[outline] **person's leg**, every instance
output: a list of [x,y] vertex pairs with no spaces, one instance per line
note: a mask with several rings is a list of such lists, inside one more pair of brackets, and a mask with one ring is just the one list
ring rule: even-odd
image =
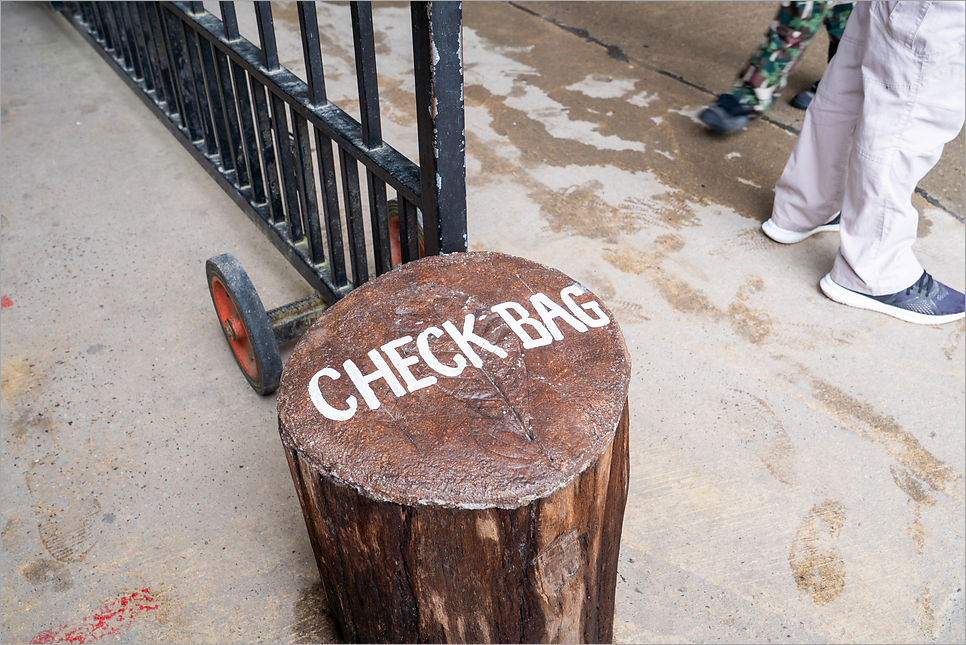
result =
[[760,114],[771,106],[787,83],[788,76],[800,60],[801,55],[820,28],[831,9],[831,2],[783,2],[767,33],[755,54],[738,76],[730,94],[741,104]]
[[799,60],[801,54],[823,23],[823,19],[830,9],[831,2],[782,2],[777,14],[764,38],[753,56],[739,74],[731,91],[717,97],[715,103],[702,111],[698,118],[708,126],[721,134],[728,134],[745,128],[751,120],[769,108],[786,84],[788,76]]
[[827,12],[825,17],[824,22],[829,38],[829,44],[827,56],[827,61],[830,62],[835,54],[853,8],[853,3],[845,3],[835,5]]
[[837,53],[825,71],[815,99],[807,112],[801,133],[775,189],[775,198],[771,218],[762,228],[772,237],[768,227],[790,232],[808,232],[830,221],[842,207],[847,165],[852,144],[852,132],[862,107],[862,63],[869,26],[869,4],[861,3],[852,14]]
[[[843,288],[877,297],[907,289],[921,278],[924,271],[911,249],[917,235],[918,213],[910,200],[917,184],[940,158],[944,144],[953,139],[963,126],[966,103],[963,39],[966,5],[960,2],[904,3],[872,3],[870,25],[862,67],[864,102],[855,128],[842,210],[841,246],[829,278]],[[851,19],[840,49],[834,60],[838,62],[851,31]],[[812,211],[811,219],[795,220],[800,222],[821,220],[823,213]],[[818,96],[826,89],[824,78]]]

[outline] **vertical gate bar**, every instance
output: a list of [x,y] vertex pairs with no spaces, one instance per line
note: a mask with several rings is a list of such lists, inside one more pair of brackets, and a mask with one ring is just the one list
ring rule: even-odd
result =
[[157,52],[162,84],[167,98],[167,111],[170,117],[178,123],[181,129],[186,129],[186,122],[182,99],[174,65],[174,57],[171,48],[171,41],[168,31],[165,16],[166,11],[159,2],[148,2],[145,6],[148,21],[151,27]]
[[[235,170],[234,161],[233,146],[227,128],[227,105],[220,79],[217,74],[212,46],[206,38],[198,38],[202,64],[203,78],[209,99],[211,110],[215,148],[219,155],[222,169],[226,171]],[[233,99],[229,98],[233,106]]]
[[111,25],[108,9],[103,3],[96,2],[92,4],[99,15],[105,42],[109,51],[117,53],[118,47],[116,40],[116,36],[113,32],[112,23]]
[[369,276],[366,244],[361,203],[361,199],[357,161],[344,149],[340,147],[339,151],[345,213],[349,246],[349,254],[354,286],[358,287],[368,281]]
[[201,62],[199,36],[189,24],[179,21],[181,28],[184,32],[190,77],[194,87],[201,127],[204,150],[208,156],[218,153],[218,147],[211,119],[211,113],[205,79],[204,68]]
[[[114,24],[117,25],[117,40],[121,45],[121,49],[124,53],[124,64],[127,69],[137,72],[134,53],[131,43],[127,28],[124,23],[124,10],[123,3],[119,2],[111,2],[111,12],[114,16]],[[140,74],[136,74],[136,78],[140,78]]]
[[263,54],[263,62],[265,67],[270,71],[276,71],[279,67],[279,62],[272,15],[271,3],[264,1],[255,2],[256,17],[258,28],[261,49]]
[[155,101],[159,104],[163,102],[162,91],[159,87],[159,79],[156,56],[154,52],[150,26],[146,21],[143,14],[144,2],[137,2],[132,4],[129,10],[137,41],[139,45],[139,53],[141,57],[145,84],[147,88],[155,93]]
[[115,58],[121,63],[124,68],[123,59],[123,46],[120,40],[111,5],[113,3],[98,3],[97,6],[102,10],[102,18],[106,28],[106,32],[110,35],[111,49]]
[[[258,204],[265,203],[265,195],[261,177],[261,168],[258,158],[254,127],[249,96],[246,81],[247,73],[236,63],[228,59],[220,50],[216,50],[220,76],[223,86],[223,94],[234,96],[234,106],[228,110],[230,129],[233,134],[237,186],[251,185],[252,189],[252,201]],[[232,41],[240,38],[234,2],[219,2],[226,40]],[[232,92],[232,78],[234,78],[234,92]]]
[[411,6],[412,17],[420,176],[425,250],[427,255],[466,251],[465,145],[462,82],[462,57],[460,27],[461,5],[457,2],[413,2]]
[[129,8],[137,42],[139,46],[139,53],[141,57],[145,83],[149,90],[155,92],[155,101],[160,104],[163,100],[163,88],[159,88],[160,80],[157,64],[157,56],[154,48],[153,37],[150,26],[144,16],[145,2],[135,2]]
[[284,209],[282,203],[275,147],[273,141],[272,126],[266,96],[266,88],[258,81],[254,77],[250,77],[256,122],[256,129],[259,139],[259,153],[265,173],[267,186],[267,195],[273,222],[277,224],[284,221]]
[[261,159],[253,117],[252,104],[247,83],[247,74],[236,62],[230,61],[240,124],[240,136],[248,177],[252,190],[252,201],[256,204],[266,204],[266,195],[262,178],[262,169]]
[[105,43],[105,49],[109,48],[105,36],[105,28],[99,11],[95,4],[90,2],[81,3],[82,9],[95,36],[96,40]]
[[72,14],[79,17],[82,22],[87,25],[89,30],[93,33],[90,14],[86,2],[73,2],[70,3]]
[[129,9],[131,3],[125,2],[118,3],[119,14],[128,50],[130,53],[130,60],[134,73],[135,80],[140,80],[144,77],[144,73],[141,56],[138,50],[138,43],[134,33],[133,24]]
[[152,10],[151,3],[143,2],[138,5],[138,13],[141,18],[141,25],[144,30],[148,46],[148,56],[151,60],[151,68],[154,75],[154,92],[159,104],[165,106],[165,110],[169,116],[176,110],[172,104],[170,79],[166,78],[167,72],[165,61],[167,55],[158,39],[158,29],[151,18]]
[[326,224],[325,228],[327,236],[331,274],[332,280],[337,287],[343,287],[348,283],[342,234],[341,218],[335,165],[331,139],[316,128],[316,149],[318,160],[323,202],[322,206]]
[[386,184],[372,172],[367,170],[366,172],[369,201],[370,221],[372,236],[372,245],[376,274],[381,275],[392,269],[391,241],[389,235]]
[[298,11],[302,44],[309,94],[312,104],[318,106],[327,103],[325,88],[321,49],[319,35],[316,9],[313,2],[298,2]]
[[230,41],[236,40],[241,36],[238,27],[237,18],[234,6],[234,2],[219,2],[219,6],[221,11],[223,25],[225,29],[226,39]]
[[220,83],[222,96],[224,100],[225,115],[227,120],[228,139],[236,175],[236,186],[243,187],[250,185],[249,171],[246,164],[244,147],[240,122],[238,112],[240,102],[234,91],[228,58],[219,48],[213,48],[217,66],[216,71]]
[[182,117],[182,122],[192,142],[196,142],[202,139],[202,135],[198,105],[195,99],[194,79],[187,61],[185,36],[180,20],[165,8],[159,6],[164,22],[171,59],[171,68],[175,71],[177,82],[177,94],[179,98],[179,111]]
[[175,87],[175,80],[171,71],[171,58],[165,29],[162,23],[162,9],[159,3],[153,2],[145,4],[145,13],[153,35],[153,40],[157,55],[161,84],[163,86],[166,103],[166,110],[171,118],[177,116],[181,123],[181,127],[185,127],[185,122],[179,96]]
[[379,107],[378,80],[377,76],[371,8],[371,3],[352,1],[350,5],[354,42],[356,70],[360,108],[363,143],[370,148],[376,148],[382,145],[382,137]]
[[90,5],[96,17],[99,28],[99,35],[104,43],[106,51],[114,51],[115,47],[113,38],[107,18],[106,9],[101,3],[94,2]]
[[308,239],[308,254],[311,261],[316,264],[320,264],[325,261],[325,257],[314,176],[314,165],[311,152],[311,140],[308,123],[303,116],[294,111],[293,115],[297,169],[296,175],[298,191],[301,196],[301,209],[303,225]]
[[294,139],[289,128],[286,105],[285,101],[269,89],[272,119],[278,150],[279,171],[287,218],[289,239],[294,242],[300,241],[303,236],[295,176],[296,169],[293,156]]
[[466,252],[467,248],[465,142],[465,126],[463,80],[463,60],[461,27],[462,7],[460,3],[432,2],[431,22],[433,51],[439,51],[439,59],[433,63],[434,77],[433,97],[438,107],[435,117],[437,164],[436,168],[437,212],[440,235],[440,253]]
[[[290,240],[294,242],[302,239],[302,235],[297,190],[295,185],[292,143],[288,128],[285,104],[281,97],[277,96],[267,87],[271,112],[271,121],[277,144],[277,165],[280,187],[285,207],[285,219],[288,225],[287,231]],[[256,18],[264,65],[270,72],[279,69],[279,64],[272,12],[270,2],[255,2]],[[279,211],[274,214],[278,222]]]
[[427,255],[437,255],[439,250],[438,211],[435,187],[435,138],[433,130],[433,119],[435,115],[432,92],[432,60],[428,2],[411,2],[414,58],[414,77],[420,176],[420,207],[424,216],[424,230]]
[[400,233],[401,253],[401,261],[405,263],[420,258],[420,237],[418,228],[417,211],[416,206],[397,193],[397,201]]
[[[370,148],[377,148],[383,144],[379,106],[378,79],[375,53],[371,3],[352,1],[350,5],[361,121],[363,143]],[[381,275],[391,269],[391,247],[389,236],[385,184],[367,170],[367,182],[372,240],[376,274]]]
[[79,15],[81,20],[88,28],[91,33],[96,37],[97,35],[93,27],[92,20],[92,16],[87,2],[76,2],[70,3],[73,15]]
[[114,9],[113,4],[108,2],[101,5],[104,12],[105,23],[111,35],[111,39],[113,43],[113,52],[115,58],[124,69],[128,69],[124,50],[125,44],[122,38]]
[[92,35],[96,36],[90,22],[90,15],[85,2],[69,2],[67,3],[70,8],[71,14],[78,18],[81,23],[85,25]]

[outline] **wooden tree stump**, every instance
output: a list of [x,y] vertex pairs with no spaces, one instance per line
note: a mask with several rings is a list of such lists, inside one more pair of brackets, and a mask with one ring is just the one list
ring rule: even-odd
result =
[[619,327],[598,298],[559,272],[519,258],[493,253],[467,253],[427,258],[400,267],[360,287],[325,312],[300,341],[284,370],[277,400],[280,431],[326,593],[344,639],[363,642],[610,642],[612,637],[619,545],[629,476],[627,397],[630,361]]

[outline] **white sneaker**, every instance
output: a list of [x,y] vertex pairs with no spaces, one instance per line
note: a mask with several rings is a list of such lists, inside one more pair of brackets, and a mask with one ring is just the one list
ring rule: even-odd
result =
[[791,244],[799,242],[807,238],[816,233],[828,231],[839,231],[840,227],[841,211],[838,211],[832,219],[825,224],[808,231],[801,232],[791,231],[778,227],[770,218],[762,224],[762,230],[768,237],[777,242],[784,244]]

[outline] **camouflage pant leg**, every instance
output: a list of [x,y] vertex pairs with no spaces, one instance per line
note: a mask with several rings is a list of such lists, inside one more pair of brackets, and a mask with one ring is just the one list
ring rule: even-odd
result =
[[837,4],[829,11],[825,19],[825,26],[829,36],[828,60],[830,61],[836,51],[848,19],[853,7],[852,3]]
[[789,75],[814,36],[822,26],[832,9],[832,2],[782,2],[779,11],[755,54],[739,75],[730,94],[740,103],[756,113],[764,112],[769,108],[785,86]]

